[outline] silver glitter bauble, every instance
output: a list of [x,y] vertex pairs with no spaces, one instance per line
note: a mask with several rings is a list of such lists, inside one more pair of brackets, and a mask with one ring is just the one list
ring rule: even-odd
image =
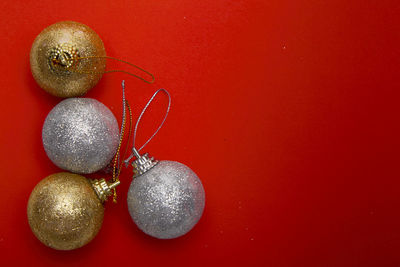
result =
[[44,123],[42,133],[42,137],[44,148],[48,156],[53,163],[62,169],[77,173],[87,174],[95,172],[105,167],[112,159],[116,152],[119,140],[119,130],[116,118],[106,106],[94,99],[86,98],[71,98],[62,101],[51,110]]
[[[147,234],[160,239],[169,239],[178,237],[184,235],[192,229],[202,216],[205,204],[205,193],[201,181],[191,169],[181,163],[172,161],[160,161],[158,163],[144,155],[145,159],[143,175],[139,167],[139,176],[134,179],[130,186],[127,199],[129,211],[132,218],[138,227]],[[135,161],[141,160],[142,158]]]

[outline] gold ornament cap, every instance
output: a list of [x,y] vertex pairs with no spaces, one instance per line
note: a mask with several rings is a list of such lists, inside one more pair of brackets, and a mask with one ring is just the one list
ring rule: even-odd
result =
[[30,60],[31,70],[34,78],[40,87],[51,94],[60,97],[74,97],[83,95],[98,83],[105,71],[106,65],[106,54],[103,42],[94,30],[83,24],[71,21],[63,21],[53,24],[46,28],[38,35],[33,43],[30,53]]
[[113,194],[112,190],[121,183],[120,182],[119,180],[118,180],[112,183],[108,183],[105,179],[96,180],[98,179],[92,179],[94,180],[90,180],[94,189],[94,190],[96,193],[101,202],[105,202],[108,198],[110,196]]

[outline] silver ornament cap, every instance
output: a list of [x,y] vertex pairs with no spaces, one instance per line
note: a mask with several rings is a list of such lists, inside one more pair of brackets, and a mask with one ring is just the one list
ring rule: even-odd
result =
[[150,157],[147,153],[142,156],[140,156],[132,163],[133,169],[133,174],[134,172],[133,178],[137,177],[143,174],[149,170],[153,167],[159,162],[153,158],[155,157]]
[[[163,239],[169,239],[176,238],[185,234],[191,230],[197,223],[201,217],[205,206],[205,193],[201,182],[197,175],[188,167],[178,162],[172,161],[159,161],[142,173],[136,175],[129,188],[127,201],[130,214],[136,225],[145,233],[156,238]],[[152,159],[150,162],[154,162],[154,159],[150,158],[146,155],[146,159]],[[136,164],[141,163],[137,159]],[[146,164],[149,164],[148,160]]]
[[94,99],[88,98],[70,98],[62,101],[53,108],[48,115],[45,120],[42,131],[42,137],[43,145],[47,155],[53,163],[62,169],[81,174],[87,174],[95,172],[105,167],[112,159],[116,152],[119,140],[119,129],[117,121],[114,115],[105,105]]

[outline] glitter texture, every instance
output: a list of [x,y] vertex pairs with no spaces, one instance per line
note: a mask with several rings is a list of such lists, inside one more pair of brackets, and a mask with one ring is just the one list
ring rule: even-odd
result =
[[60,250],[70,250],[78,248],[90,242],[96,235],[100,229],[102,224],[104,213],[104,207],[93,189],[89,180],[82,176],[65,172],[51,175],[39,182],[32,192],[28,201],[27,212],[29,224],[33,232],[38,239],[47,246]]
[[[51,25],[43,30],[36,38],[32,46],[30,54],[30,63],[33,76],[41,88],[53,95],[61,97],[71,97],[83,95],[90,89],[96,85],[101,78],[105,70],[106,62],[105,58],[93,58],[78,60],[76,67],[77,71],[73,72],[62,68],[65,63],[68,67],[68,59],[72,59],[76,56],[82,57],[101,56],[106,56],[105,48],[101,39],[92,29],[85,25],[80,23],[69,21],[63,21]],[[52,65],[51,60],[54,59],[54,53],[62,49],[63,53],[58,55],[61,63],[61,68],[56,69]],[[90,72],[90,74],[82,73],[77,72]]]
[[203,213],[205,202],[205,193],[200,180],[194,172],[186,166],[180,163],[172,161],[161,161],[148,171],[133,180],[129,188],[127,201],[130,214],[137,226],[145,233],[160,239],[169,239],[178,237],[183,235],[190,231],[198,221]]
[[62,101],[51,110],[44,123],[42,133],[42,137],[44,148],[48,156],[53,163],[62,169],[77,173],[81,173],[86,174],[95,172],[105,167],[112,159],[116,152],[119,140],[119,130],[117,121],[113,114],[106,106],[94,99],[86,98],[70,98]]

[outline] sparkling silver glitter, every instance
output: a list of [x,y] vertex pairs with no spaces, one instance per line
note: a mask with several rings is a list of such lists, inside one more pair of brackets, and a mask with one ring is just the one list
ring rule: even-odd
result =
[[129,188],[127,201],[130,214],[136,224],[141,230],[147,234],[160,239],[169,239],[178,237],[184,235],[192,229],[202,216],[205,204],[205,193],[201,181],[191,169],[181,163],[172,161],[160,161],[157,165],[133,180]]
[[112,159],[115,154],[119,140],[119,130],[116,118],[108,108],[97,100],[89,98],[69,98],[61,102],[52,109],[45,120],[42,132],[42,137],[44,148],[48,156],[53,163],[62,169],[77,173],[87,174],[95,172],[105,167]]

